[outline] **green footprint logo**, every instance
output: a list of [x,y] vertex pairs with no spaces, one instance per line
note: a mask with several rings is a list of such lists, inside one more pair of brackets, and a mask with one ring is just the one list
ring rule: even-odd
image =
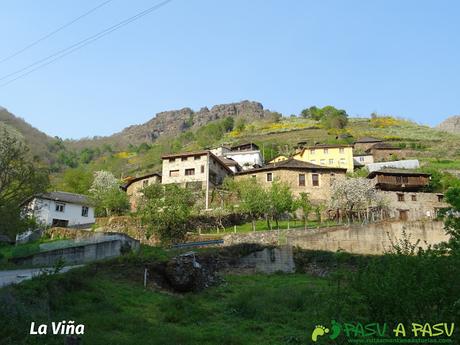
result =
[[334,320],[332,320],[332,328],[331,326],[332,332],[329,337],[332,340],[336,339],[339,335],[341,331],[341,327],[339,323],[338,323]]
[[327,333],[329,333],[329,329],[324,326],[320,325],[317,325],[312,333],[312,341],[315,342],[317,341],[318,336],[322,336]]

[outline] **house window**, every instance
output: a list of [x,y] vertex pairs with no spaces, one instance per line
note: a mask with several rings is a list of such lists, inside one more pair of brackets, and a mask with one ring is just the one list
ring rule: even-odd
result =
[[185,174],[186,176],[190,176],[195,175],[195,169],[193,168],[189,168],[191,169],[185,169]]
[[171,177],[175,177],[179,176],[179,170],[170,170],[169,172],[169,176]]
[[305,178],[305,174],[299,174],[299,186],[305,186],[305,182],[306,182]]
[[205,171],[205,166],[203,165],[201,165],[200,169],[201,173],[204,173]]
[[343,165],[347,164],[346,163],[346,160],[343,158],[340,159],[340,164]]
[[413,201],[417,201],[417,197],[415,194],[411,196],[411,200]]
[[408,177],[407,176],[403,176],[402,178],[402,182],[407,184],[408,182]]
[[82,217],[88,217],[89,208],[86,206],[82,206],[82,211],[81,213]]
[[397,196],[398,201],[400,202],[404,202],[405,198],[404,199],[404,194],[400,193],[398,193]]
[[332,164],[330,165],[334,164],[334,159],[329,159],[329,164]]
[[320,165],[325,165],[326,163],[324,159],[321,159],[320,161]]
[[440,194],[438,196],[437,194],[438,200],[438,202],[442,202],[444,198],[444,195]]
[[181,161],[187,161],[188,159],[188,157],[181,157]]
[[65,204],[61,203],[56,203],[55,207],[55,211],[58,212],[64,212],[65,206]]
[[266,180],[267,182],[271,182],[273,178],[273,177],[272,173],[267,173],[266,176]]
[[194,160],[200,160],[201,158],[201,156],[194,156]]
[[148,186],[149,182],[148,180],[144,180],[143,182],[143,186],[144,188]]
[[310,154],[315,154],[315,149],[311,149],[310,152]]
[[402,183],[402,177],[400,176],[396,176],[396,182],[398,183]]
[[169,158],[169,162],[172,163],[170,162],[175,162],[175,158]]
[[319,186],[319,175],[317,174],[312,174],[312,185],[315,186]]
[[328,154],[328,150],[326,147],[323,151],[324,154]]
[[360,156],[362,157],[359,157],[359,161],[362,162],[364,162],[364,157]]
[[344,154],[344,148],[339,148],[339,152],[340,154]]
[[335,175],[336,174],[332,173],[330,175],[330,185],[332,186],[334,183],[335,179]]

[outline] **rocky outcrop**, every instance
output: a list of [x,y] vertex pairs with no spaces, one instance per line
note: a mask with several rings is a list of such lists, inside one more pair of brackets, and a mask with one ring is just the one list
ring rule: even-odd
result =
[[456,115],[458,116],[452,116],[448,118],[439,124],[436,128],[437,129],[451,133],[456,133],[456,134],[460,133],[460,115]]
[[260,120],[272,116],[273,112],[265,109],[260,102],[246,101],[235,103],[216,105],[209,109],[205,106],[196,112],[189,108],[185,108],[178,110],[167,111],[161,112],[144,124],[131,126],[126,128],[119,133],[113,135],[112,138],[123,138],[123,142],[128,142],[134,144],[152,141],[164,134],[173,135],[178,134],[190,128],[196,129],[210,122],[228,117],[242,118],[248,121]]

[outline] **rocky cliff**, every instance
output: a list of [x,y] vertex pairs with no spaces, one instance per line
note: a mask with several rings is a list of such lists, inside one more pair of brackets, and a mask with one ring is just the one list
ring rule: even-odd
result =
[[460,133],[460,115],[456,115],[458,116],[452,116],[448,118],[435,127],[440,130],[452,133]]
[[122,131],[113,135],[112,138],[120,138],[124,142],[128,141],[133,144],[137,144],[141,142],[152,141],[164,134],[172,135],[181,133],[183,131],[190,128],[194,129],[204,125],[212,121],[222,119],[229,116],[236,118],[244,118],[245,120],[252,121],[265,118],[271,116],[272,112],[265,110],[261,103],[248,101],[241,101],[243,102],[218,105],[213,106],[211,109],[204,107],[196,112],[189,108],[185,108],[178,110],[167,111],[161,112],[144,124],[131,126],[126,128]]

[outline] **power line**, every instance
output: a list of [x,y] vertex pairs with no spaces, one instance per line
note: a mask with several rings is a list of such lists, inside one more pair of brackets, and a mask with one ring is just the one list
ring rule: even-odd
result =
[[121,28],[131,23],[164,6],[173,0],[165,0],[141,12],[95,34],[72,45],[48,56],[14,72],[1,77],[0,80],[4,80],[12,76],[25,71],[35,66],[36,67],[0,85],[1,88],[36,71],[68,55],[75,51],[80,49]]
[[36,40],[20,49],[0,60],[0,64],[3,63],[35,46],[39,43],[47,39],[85,17],[94,12],[105,5],[113,1],[114,0],[108,0],[101,3],[97,6],[91,9],[79,16],[67,23],[48,33]]

